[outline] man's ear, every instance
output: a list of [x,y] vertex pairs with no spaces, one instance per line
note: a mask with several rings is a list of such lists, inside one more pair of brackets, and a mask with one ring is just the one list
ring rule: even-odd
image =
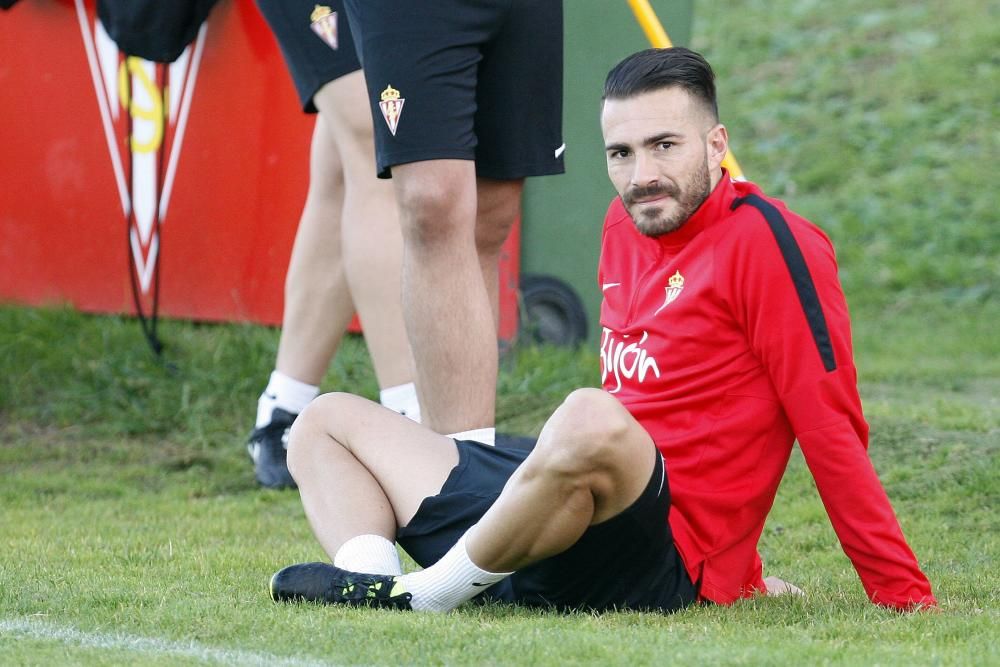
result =
[[707,134],[706,139],[709,167],[714,170],[719,168],[728,151],[728,133],[724,125],[720,123],[711,128]]

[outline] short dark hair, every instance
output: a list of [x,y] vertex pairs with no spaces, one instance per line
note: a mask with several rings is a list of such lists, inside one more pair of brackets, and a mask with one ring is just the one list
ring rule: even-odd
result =
[[713,70],[705,58],[695,51],[682,47],[648,49],[632,54],[620,62],[611,70],[606,78],[602,100],[613,99],[624,99],[668,87],[681,87],[705,104],[712,113],[715,121],[719,119]]

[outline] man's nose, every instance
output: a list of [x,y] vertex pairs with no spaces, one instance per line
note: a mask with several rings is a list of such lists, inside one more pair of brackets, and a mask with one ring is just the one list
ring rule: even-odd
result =
[[643,151],[639,151],[635,155],[633,166],[632,183],[637,186],[646,186],[654,183],[658,181],[660,176],[657,166],[654,160]]

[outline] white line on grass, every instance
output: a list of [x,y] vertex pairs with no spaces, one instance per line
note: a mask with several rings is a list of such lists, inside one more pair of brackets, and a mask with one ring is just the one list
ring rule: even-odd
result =
[[266,653],[217,648],[201,645],[193,641],[185,642],[117,633],[85,632],[69,626],[62,626],[28,618],[0,619],[0,637],[7,635],[54,641],[86,648],[98,649],[123,650],[152,655],[169,655],[225,664],[294,667],[330,666],[329,663],[283,657]]

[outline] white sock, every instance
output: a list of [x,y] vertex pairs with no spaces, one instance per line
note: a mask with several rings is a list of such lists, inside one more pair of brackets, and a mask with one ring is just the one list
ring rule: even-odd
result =
[[403,575],[398,581],[412,594],[411,606],[416,611],[447,612],[474,597],[490,586],[504,579],[512,573],[492,573],[481,569],[470,560],[465,545],[465,534],[436,564],[420,571]]
[[260,427],[270,423],[273,410],[277,407],[296,415],[300,413],[319,393],[319,387],[301,382],[275,370],[271,373],[268,385],[260,397],[258,403],[256,426]]
[[448,435],[446,436],[458,440],[474,440],[491,446],[495,446],[495,427],[486,427],[484,428],[473,429]]
[[380,403],[385,406],[419,423],[421,422],[421,415],[415,383],[412,382],[387,388],[380,391]]
[[397,575],[403,574],[397,549],[394,543],[381,535],[365,534],[354,537],[343,544],[335,555],[333,562],[336,567],[354,572],[358,572],[374,574]]

